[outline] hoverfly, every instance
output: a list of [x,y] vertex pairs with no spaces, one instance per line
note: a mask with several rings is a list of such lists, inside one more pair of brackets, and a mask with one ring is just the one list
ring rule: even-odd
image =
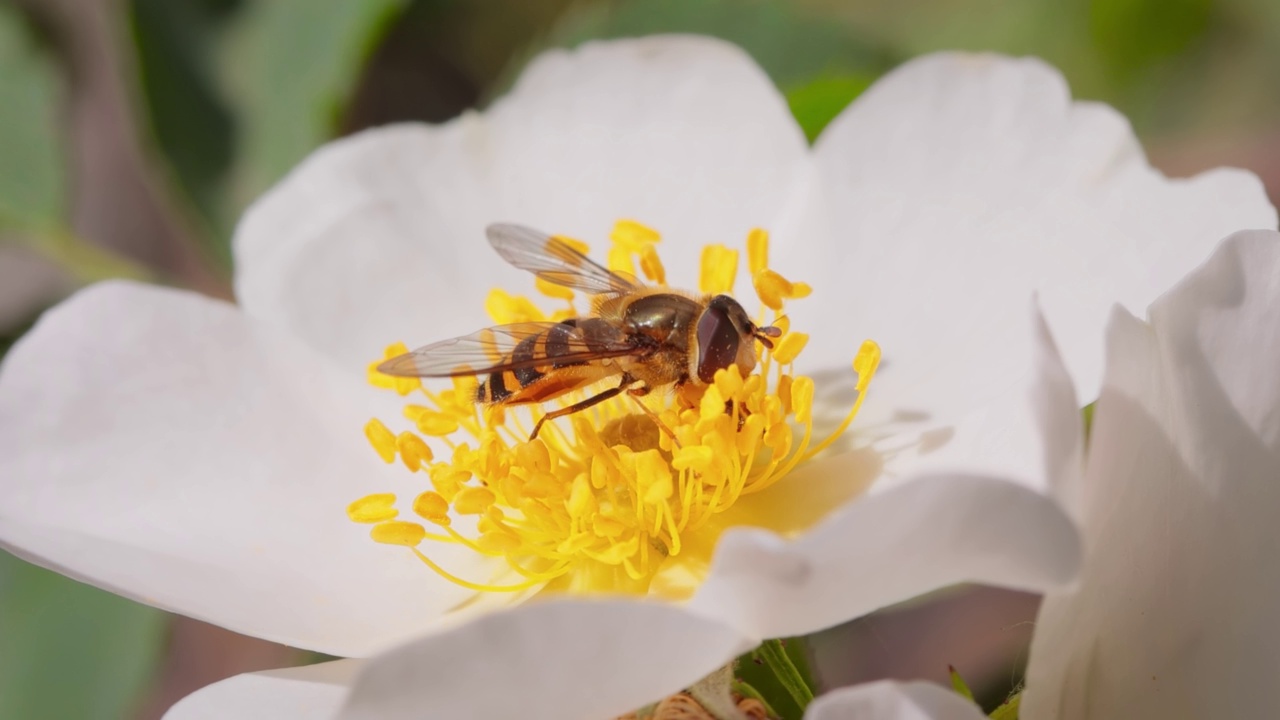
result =
[[606,269],[558,238],[522,226],[496,223],[485,230],[490,244],[505,261],[548,282],[593,295],[591,314],[555,322],[526,322],[492,327],[467,335],[430,344],[381,363],[377,371],[391,376],[422,377],[488,376],[480,382],[475,395],[476,403],[507,405],[542,403],[615,376],[619,383],[577,403],[545,413],[535,426],[529,440],[535,439],[545,421],[579,412],[625,392],[640,398],[658,387],[695,388],[712,383],[716,372],[735,363],[744,374],[753,370],[756,360],[753,338],[770,348],[782,332],[774,326],[756,327],[742,306],[729,295],[701,295],[641,284],[637,279]]

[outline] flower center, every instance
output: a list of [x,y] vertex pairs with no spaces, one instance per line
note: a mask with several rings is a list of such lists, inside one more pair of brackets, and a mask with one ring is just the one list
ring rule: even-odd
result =
[[[758,327],[768,314],[781,335],[770,348],[756,343],[757,366],[745,376],[735,364],[716,372],[713,381],[657,389],[642,398],[626,393],[544,425],[535,440],[529,434],[544,412],[572,405],[600,392],[598,385],[566,394],[542,406],[476,405],[477,378],[455,377],[452,388],[433,391],[416,379],[385,376],[370,365],[370,383],[416,399],[403,410],[410,429],[394,432],[378,418],[365,425],[367,438],[385,462],[399,460],[412,472],[423,472],[430,484],[412,500],[413,521],[401,520],[394,493],[371,494],[352,503],[347,510],[352,521],[372,524],[371,537],[377,542],[408,547],[425,565],[454,583],[481,591],[517,591],[543,584],[556,591],[680,594],[659,589],[654,578],[670,568],[703,569],[727,511],[744,498],[771,487],[803,461],[825,448],[850,426],[881,356],[877,344],[865,341],[854,361],[859,396],[843,422],[824,441],[813,443],[814,380],[793,373],[793,364],[809,337],[791,329],[782,311],[785,302],[809,295],[809,286],[788,280],[767,267],[768,235],[755,229],[746,240],[753,285],[762,305]],[[633,275],[638,268],[653,285],[665,286],[665,271],[656,251],[658,233],[637,223],[621,220],[612,231],[609,270]],[[572,290],[538,280],[539,292],[569,306],[548,315],[529,299],[494,289],[485,307],[498,325],[579,317]],[[503,559],[506,570],[496,577],[464,578],[433,561],[427,541],[461,544],[474,552]],[[730,291],[737,273],[738,251],[719,245],[704,248],[700,278],[703,300]],[[408,352],[402,343],[387,348],[387,358]]]

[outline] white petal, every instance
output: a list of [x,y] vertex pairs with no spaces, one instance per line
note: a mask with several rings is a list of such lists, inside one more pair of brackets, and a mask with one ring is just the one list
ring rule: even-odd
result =
[[1106,382],[1096,408],[1083,493],[1085,564],[1077,590],[1047,597],[1036,626],[1023,711],[1026,718],[1120,717],[1142,719],[1267,717],[1274,714],[1273,676],[1280,663],[1280,631],[1273,618],[1280,599],[1280,532],[1276,531],[1275,512],[1280,503],[1280,391],[1280,332],[1280,233],[1254,231],[1231,237],[1209,262],[1152,307],[1150,327],[1118,310],[1109,330]]
[[[1082,448],[1082,417],[1069,375],[1037,301],[1030,312],[1009,321],[1029,330],[1028,344],[1008,353],[1004,388],[977,407],[947,423],[947,412],[930,403],[912,408],[919,418],[903,413],[890,423],[869,418],[858,435],[875,438],[871,447],[882,452],[883,469],[870,492],[882,492],[920,474],[957,472],[1005,479],[1054,496],[1074,507],[1074,498],[1067,497],[1079,483]],[[868,391],[868,403],[884,397],[894,389],[881,387],[878,374]]]
[[[1102,365],[1101,330],[1112,303],[1139,310],[1200,261],[1223,235],[1241,228],[1274,228],[1278,220],[1257,177],[1239,170],[1217,170],[1189,180],[1168,180],[1149,167],[1125,119],[1110,108],[1092,103],[1072,103],[1062,75],[1037,60],[942,53],[914,60],[879,81],[833,122],[815,146],[825,208],[815,208],[814,228],[795,239],[796,264],[812,274],[813,296],[789,309],[797,327],[829,329],[814,336],[810,358],[836,362],[867,336],[883,345],[887,365],[877,394],[893,406],[869,403],[868,417],[887,417],[896,409],[922,407],[952,414],[964,413],[1000,391],[1029,335],[1018,319],[1024,299],[1037,291],[1083,401],[1096,397]],[[848,328],[843,338],[829,328]]]
[[869,447],[807,463],[770,491],[782,501],[760,498],[781,513],[793,512],[786,498],[819,499],[828,507],[842,504],[841,487],[851,496],[870,489],[792,542],[764,530],[731,529],[720,539],[709,577],[691,602],[693,608],[765,638],[809,633],[950,584],[969,581],[1041,592],[1072,581],[1080,560],[1079,540],[1069,512],[1079,488],[1081,430],[1078,406],[1053,341],[1038,312],[1031,315],[1035,353],[1024,361],[1023,379],[1007,397],[960,422],[931,430],[937,438],[892,436]]
[[789,542],[766,530],[734,528],[726,532],[717,546],[710,573],[690,603],[691,610],[722,620],[756,636],[773,637],[807,634],[953,583],[971,581],[1035,591],[1061,586],[1074,578],[1080,556],[1075,528],[1059,505],[1044,495],[999,479],[956,475],[920,477],[896,489],[864,498],[838,511],[811,532]]
[[819,697],[808,707],[804,716],[805,720],[982,720],[986,717],[977,706],[954,692],[928,682],[900,682],[884,680],[836,690]]
[[482,311],[485,293],[494,285],[521,292],[533,289],[530,278],[504,265],[484,243],[483,226],[494,221],[516,222],[588,240],[601,260],[613,221],[633,217],[662,231],[673,283],[696,288],[697,254],[705,242],[741,243],[748,228],[775,224],[807,164],[804,140],[778,91],[740,49],[712,39],[688,37],[653,37],[587,45],[571,52],[553,51],[536,59],[509,95],[484,116],[469,115],[442,127],[403,126],[369,132],[322,149],[249,210],[236,235],[237,294],[250,313],[286,324],[313,346],[359,368],[392,340],[417,344],[474,330],[488,321]]
[[341,660],[308,666],[242,674],[205,687],[181,700],[166,712],[163,720],[330,720],[338,710],[361,663],[353,660]]
[[599,719],[615,717],[682,690],[756,644],[724,625],[693,616],[677,607],[624,601],[555,601],[531,604],[486,616],[466,626],[404,646],[373,658],[359,677],[341,719],[414,720],[421,718],[469,718],[473,720]]
[[[1200,269],[1150,308],[1151,324],[1162,341],[1166,355],[1176,357],[1186,366],[1184,383],[1194,379],[1193,396],[1186,402],[1203,417],[1204,411],[1229,403],[1233,424],[1232,431],[1253,434],[1267,449],[1280,449],[1280,374],[1272,371],[1280,367],[1280,232],[1239,232],[1226,240],[1216,254]],[[1203,398],[1202,393],[1214,395],[1219,391],[1226,397]]]
[[[407,550],[372,543],[365,528],[347,520],[345,506],[359,496],[400,486],[403,469],[383,465],[363,438],[362,424],[383,410],[382,397],[299,344],[245,318],[230,305],[183,292],[113,282],[93,287],[48,313],[5,359],[0,385],[0,544],[33,561],[135,599],[274,641],[342,655],[360,655],[431,626],[441,614],[471,594],[433,577]],[[439,558],[454,567],[474,559],[470,554]]]

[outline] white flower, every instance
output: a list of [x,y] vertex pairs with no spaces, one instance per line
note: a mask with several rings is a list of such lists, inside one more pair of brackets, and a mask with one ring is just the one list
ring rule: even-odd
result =
[[[633,602],[589,602],[556,600],[492,614],[461,628],[386,653],[362,664],[347,660],[285,670],[245,674],[207,687],[180,701],[166,716],[166,720],[209,720],[232,717],[242,720],[406,720],[429,717],[553,720],[606,720],[680,690],[746,649],[737,633],[713,621],[688,614],[675,607]],[[884,681],[837,690],[817,698],[807,709],[804,720],[981,720],[984,716],[977,707],[949,689],[923,682],[900,683]],[[503,649],[479,659],[476,649],[500,643]]]
[[[494,109],[438,127],[400,126],[368,132],[321,149],[249,211],[236,234],[238,308],[187,293],[116,283],[89,289],[47,314],[5,361],[0,388],[0,543],[24,557],[128,596],[256,636],[345,656],[366,656],[424,634],[429,638],[404,650],[453,659],[434,670],[454,679],[465,657],[501,658],[514,640],[477,633],[504,621],[530,634],[515,612],[449,628],[507,597],[474,594],[427,571],[403,549],[370,543],[343,511],[352,498],[407,482],[404,469],[381,464],[358,435],[369,416],[395,417],[397,405],[365,386],[364,367],[388,342],[436,340],[482,327],[485,290],[529,281],[495,259],[482,240],[485,224],[504,219],[594,240],[618,218],[634,217],[662,230],[672,286],[690,287],[702,242],[736,242],[755,226],[774,231],[774,266],[814,285],[813,297],[787,307],[793,323],[813,336],[805,356],[824,400],[836,401],[854,349],[865,336],[880,342],[886,360],[844,451],[800,466],[762,500],[764,528],[727,530],[688,610],[730,639],[715,647],[723,657],[760,638],[809,632],[944,585],[967,580],[1041,591],[1071,580],[1078,562],[1077,531],[1054,495],[1072,448],[1070,431],[1046,423],[1041,336],[1023,320],[1036,291],[1085,397],[1097,386],[1101,351],[1096,335],[1111,302],[1139,308],[1192,265],[1214,239],[1237,227],[1275,226],[1276,216],[1255,177],[1219,170],[1188,181],[1166,181],[1147,166],[1124,120],[1106,107],[1071,103],[1061,77],[1037,61],[943,54],[913,61],[886,77],[840,116],[810,152],[776,90],[737,49],[698,38],[649,38],[544,55]],[[714,665],[711,653],[601,700],[604,709],[668,691]],[[441,545],[432,557],[459,574],[484,571],[479,558],[457,546]],[[447,708],[471,686],[455,680],[432,700]],[[576,648],[562,637],[539,647],[559,659]],[[311,689],[321,669],[281,671]],[[667,608],[676,628],[694,616]],[[593,662],[621,662],[603,646]],[[551,603],[519,612],[554,613]]]
[[1233,235],[1206,263],[1151,306],[1146,323],[1117,308],[1108,327],[1106,377],[1094,414],[1086,471],[1073,494],[1077,499],[1086,555],[1080,580],[1071,590],[1048,594],[1040,611],[1033,640],[1022,712],[1026,720],[1113,718],[1176,720],[1183,718],[1262,718],[1276,714],[1272,682],[1280,663],[1280,630],[1273,618],[1280,596],[1280,535],[1275,516],[1280,503],[1280,233],[1254,230]]

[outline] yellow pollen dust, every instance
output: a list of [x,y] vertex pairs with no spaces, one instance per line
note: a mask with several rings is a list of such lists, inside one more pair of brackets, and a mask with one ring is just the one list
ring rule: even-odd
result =
[[[478,406],[474,402],[478,378],[455,378],[447,389],[430,389],[418,380],[385,376],[369,364],[369,382],[412,399],[396,421],[370,420],[363,430],[381,460],[401,464],[423,481],[409,485],[403,499],[383,491],[354,501],[346,511],[353,522],[369,524],[375,542],[409,548],[425,565],[452,582],[480,591],[516,591],[537,587],[570,592],[658,592],[653,580],[666,567],[701,552],[697,567],[703,567],[724,513],[744,498],[767,489],[844,433],[856,415],[881,357],[877,344],[867,340],[854,358],[858,397],[837,430],[818,442],[813,437],[814,382],[792,371],[810,336],[792,330],[782,312],[785,302],[809,295],[809,285],[791,281],[768,267],[768,234],[754,229],[747,238],[748,265],[762,308],[754,322],[763,328],[767,308],[772,326],[781,331],[771,350],[756,342],[758,362],[746,377],[734,366],[716,373],[713,383],[689,392],[658,388],[642,399],[624,394],[545,425],[535,441],[527,438],[543,412],[568,406],[611,386],[609,380],[540,405]],[[659,233],[639,223],[625,219],[614,226],[607,263],[611,270],[641,275],[652,285],[666,285],[666,271],[658,255]],[[494,289],[485,305],[495,324],[555,320],[578,315],[572,290],[538,281],[538,291],[563,307],[547,313],[530,299]],[[461,545],[477,553],[503,560],[498,577],[461,577],[434,561],[428,541]],[[704,248],[698,289],[707,295],[732,292],[739,251],[714,244]],[[409,351],[399,342],[385,349],[387,359]]]

